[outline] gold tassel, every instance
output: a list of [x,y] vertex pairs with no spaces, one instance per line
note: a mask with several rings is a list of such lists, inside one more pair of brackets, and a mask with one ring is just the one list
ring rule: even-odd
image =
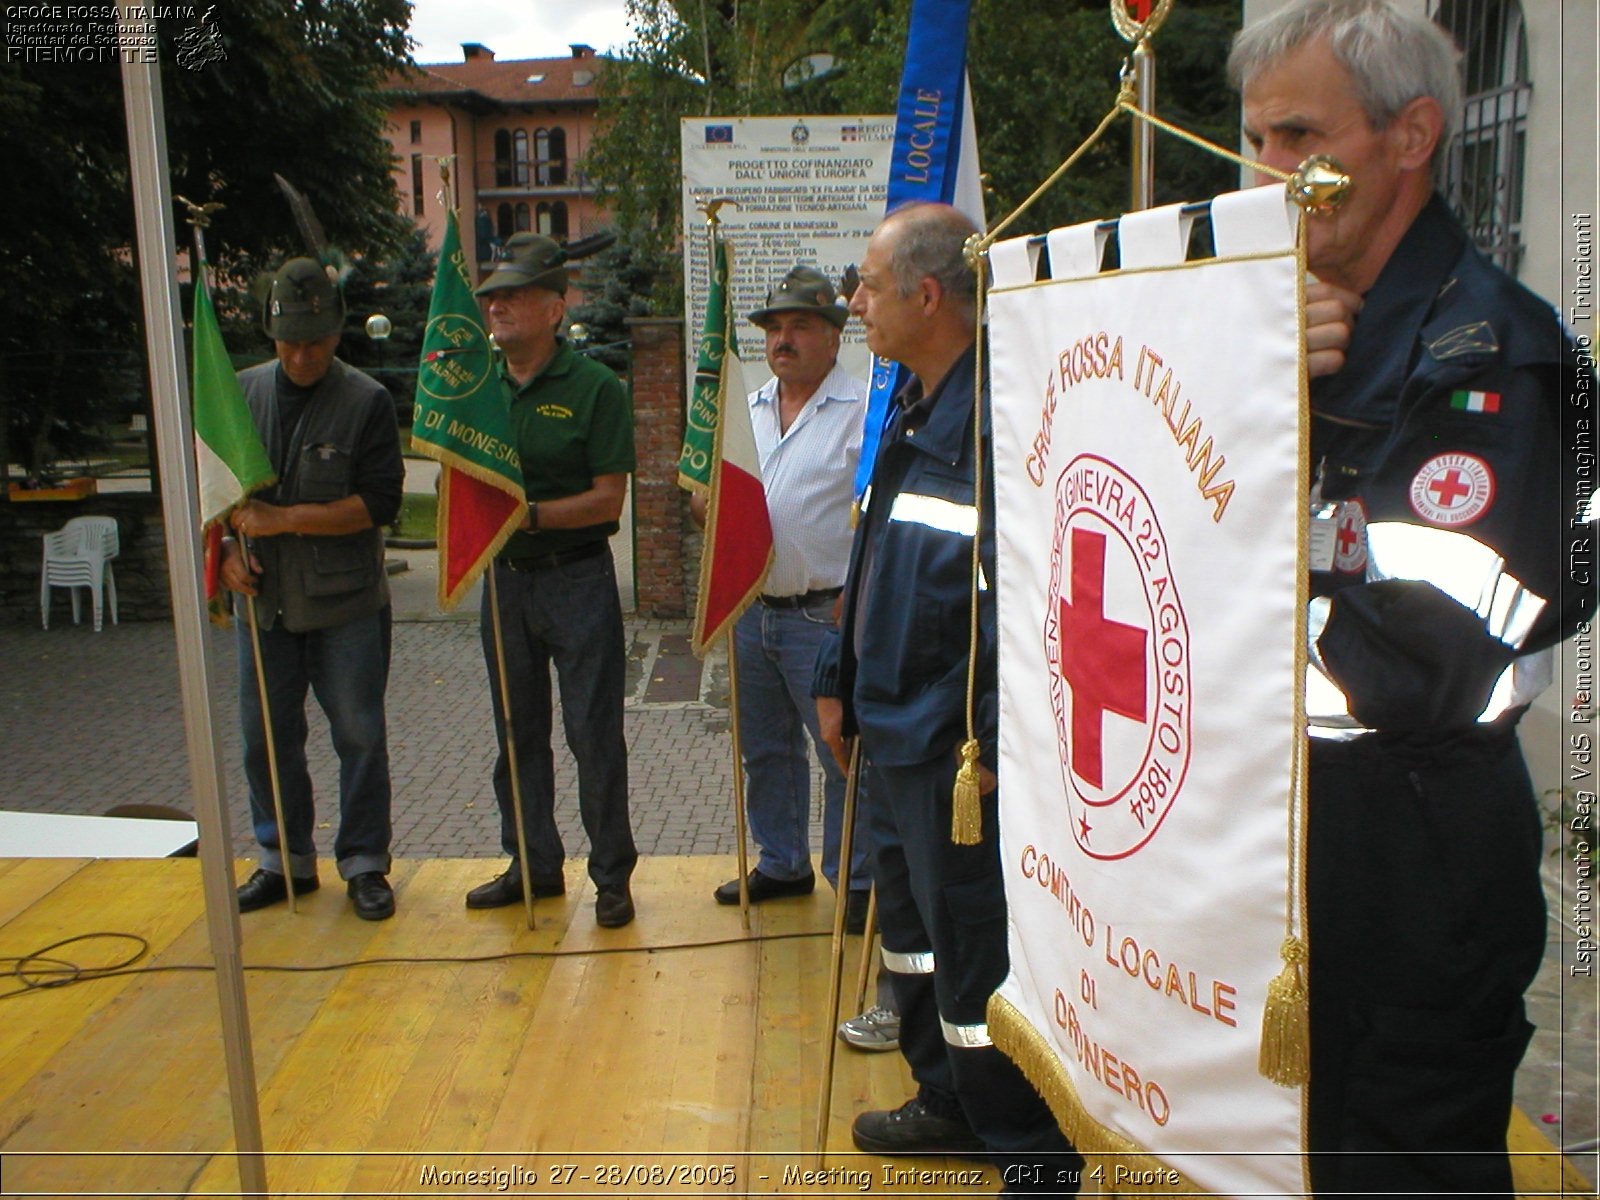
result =
[[1306,942],[1291,935],[1281,945],[1280,952],[1285,964],[1283,971],[1269,983],[1264,1009],[1258,1069],[1265,1078],[1287,1087],[1297,1087],[1307,1083],[1310,1074],[1309,1067],[1308,995],[1304,965],[1309,957]]
[[977,845],[982,839],[982,822],[980,802],[980,785],[978,769],[979,744],[976,739],[968,739],[961,747],[961,764],[956,774],[953,795],[951,840],[956,845]]

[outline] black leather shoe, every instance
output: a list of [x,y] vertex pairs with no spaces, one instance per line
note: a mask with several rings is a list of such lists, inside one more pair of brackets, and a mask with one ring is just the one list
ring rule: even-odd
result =
[[930,1110],[920,1097],[914,1097],[899,1108],[891,1111],[869,1111],[858,1115],[852,1125],[852,1139],[858,1150],[885,1155],[928,1155],[949,1154],[964,1155],[982,1152],[985,1146],[964,1119],[939,1117]]
[[[514,864],[510,869],[488,882],[469,891],[466,896],[466,907],[474,909],[486,909],[502,907],[523,902],[523,891],[520,869]],[[564,879],[544,882],[534,878],[531,882],[534,899],[558,897],[565,894]]]
[[[751,869],[747,884],[750,903],[757,903],[774,898],[811,895],[815,886],[814,872],[796,880],[779,880],[765,874],[758,869]],[[737,905],[739,901],[739,882],[737,878],[715,888],[714,895],[717,902],[724,905]]]
[[[289,897],[284,875],[261,868],[256,870],[248,880],[237,888],[237,897],[240,913],[247,913],[284,901]],[[296,878],[293,884],[296,895],[300,896],[319,889],[319,880],[313,876],[304,879]]]
[[628,883],[613,885],[597,885],[595,911],[597,925],[607,928],[623,927],[632,922],[636,914]]
[[352,899],[355,914],[362,919],[372,921],[387,919],[395,913],[395,901],[393,891],[386,878],[381,872],[373,871],[354,875],[347,883],[347,894]]
[[847,896],[844,927],[847,934],[860,935],[865,931],[870,892],[866,890],[851,890]]

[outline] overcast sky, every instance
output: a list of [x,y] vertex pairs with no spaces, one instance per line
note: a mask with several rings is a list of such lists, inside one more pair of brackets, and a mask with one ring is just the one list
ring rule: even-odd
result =
[[417,63],[462,62],[461,43],[478,42],[492,49],[499,60],[566,56],[570,43],[585,43],[602,52],[621,48],[629,38],[622,0],[414,0],[410,33],[417,43],[414,53]]

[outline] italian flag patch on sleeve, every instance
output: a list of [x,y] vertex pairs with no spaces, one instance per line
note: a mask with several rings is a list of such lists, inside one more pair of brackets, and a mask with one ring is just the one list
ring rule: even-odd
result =
[[1497,413],[1500,409],[1501,393],[1474,391],[1454,391],[1451,395],[1450,406],[1453,410],[1478,413]]

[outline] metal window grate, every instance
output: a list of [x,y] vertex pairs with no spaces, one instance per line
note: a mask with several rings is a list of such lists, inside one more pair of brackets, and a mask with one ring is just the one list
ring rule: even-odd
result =
[[1448,148],[1443,191],[1454,212],[1463,221],[1478,248],[1515,277],[1523,252],[1522,232],[1524,176],[1528,116],[1532,87],[1529,78],[1523,14],[1519,0],[1432,0],[1431,17],[1451,34],[1463,53],[1465,96],[1458,133]]

